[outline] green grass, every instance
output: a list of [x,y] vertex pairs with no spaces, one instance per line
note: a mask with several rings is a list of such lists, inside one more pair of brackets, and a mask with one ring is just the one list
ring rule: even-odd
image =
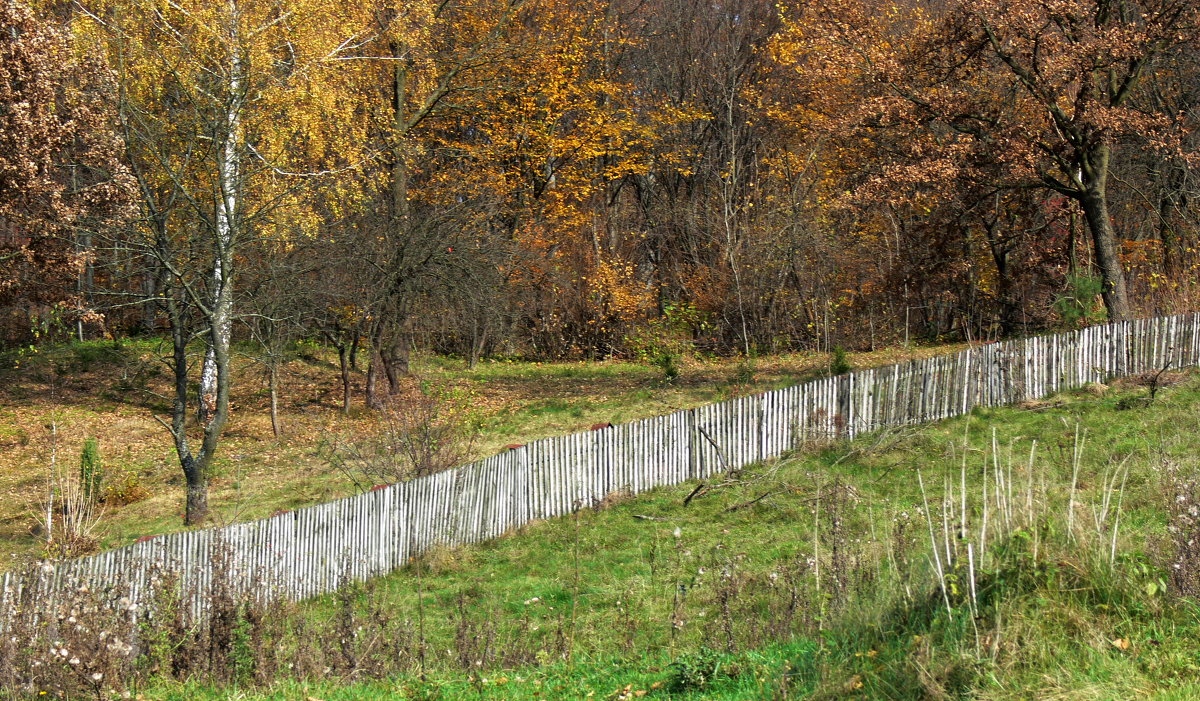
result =
[[[682,505],[696,484],[665,488],[573,517],[532,524],[497,541],[469,548],[435,550],[404,571],[298,607],[272,640],[281,657],[317,671],[284,673],[262,688],[243,678],[237,698],[498,698],[691,698],[1069,698],[1074,699],[1193,698],[1200,669],[1200,607],[1165,590],[1175,552],[1167,529],[1173,481],[1200,471],[1199,385],[1192,379],[1139,410],[1118,409],[1145,389],[1124,387],[1096,396],[1083,390],[1019,408],[985,410],[931,426],[891,431],[820,449],[747,471]],[[987,560],[977,566],[975,606],[969,598],[968,563],[959,557],[943,599],[930,560],[930,526],[939,548],[966,549],[941,517],[944,487],[967,479],[969,540],[978,545],[983,470],[1011,466],[1011,527],[1002,527],[994,490]],[[145,688],[148,698],[225,698],[236,692],[228,684],[157,682]],[[1071,530],[1066,527],[1077,433],[1084,437]],[[1106,495],[1121,510],[1115,557],[1110,559],[1114,517],[1096,524]],[[1126,469],[1124,489],[1106,487]],[[1026,462],[1036,439],[1033,469]],[[928,498],[932,521],[922,514]]]
[[668,694],[675,699],[715,699],[732,701],[771,697],[789,684],[781,672],[797,656],[811,653],[813,642],[779,644],[735,655],[721,655],[723,663],[735,672],[731,675],[720,675],[701,689],[668,693],[670,657],[647,655],[633,661],[626,657],[570,664],[554,663],[526,670],[501,671],[496,674],[467,678],[379,680],[349,685],[338,682],[309,682],[285,681],[269,689],[230,689],[195,683],[150,688],[148,697],[164,701],[200,701],[239,698],[279,701],[314,698],[324,701],[365,701],[377,699],[488,699],[517,701],[555,699],[604,699],[658,697]]

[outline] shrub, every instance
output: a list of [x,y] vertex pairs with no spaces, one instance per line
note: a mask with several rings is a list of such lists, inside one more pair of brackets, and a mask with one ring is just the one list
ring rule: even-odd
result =
[[670,678],[667,687],[673,692],[701,691],[708,688],[716,679],[732,676],[726,664],[726,655],[707,647],[702,647],[696,651],[682,655],[670,665]]
[[94,437],[85,440],[81,453],[80,464],[80,482],[84,499],[91,502],[96,501],[101,495],[101,487],[103,480],[103,469],[98,450],[98,442]]
[[739,385],[747,385],[754,382],[756,371],[756,365],[753,357],[743,357],[737,365],[731,379],[731,383]]
[[1053,306],[1066,328],[1078,328],[1102,322],[1106,317],[1106,312],[1101,302],[1097,298],[1102,294],[1103,284],[1101,278],[1078,274],[1068,276],[1067,281],[1068,289],[1054,301]]
[[853,368],[849,362],[847,352],[845,348],[841,346],[835,346],[832,350],[830,365],[830,374],[834,376],[845,374],[851,372]]
[[469,457],[479,426],[479,419],[473,396],[469,391],[449,386],[427,385],[416,391],[390,398],[381,411],[382,425],[378,433],[364,440],[325,446],[323,457],[330,466],[344,474],[364,491],[377,484],[398,482],[438,472],[458,466]]
[[[41,530],[47,537],[43,555],[52,559],[75,557],[93,552],[98,547],[98,539],[92,535],[101,517],[95,498],[88,495],[83,471],[76,473],[57,459],[57,426],[51,422],[51,442],[47,480],[47,490],[38,511]],[[91,449],[85,444],[83,455],[95,454],[94,444]]]
[[652,363],[662,371],[664,381],[670,383],[677,379],[680,373],[678,362],[681,358],[680,354],[664,351],[653,358]]
[[102,500],[107,506],[118,507],[138,502],[147,499],[150,495],[149,491],[141,483],[140,479],[135,471],[131,469],[125,469],[107,481],[102,493]]
[[663,380],[668,383],[677,379],[680,373],[679,361],[693,349],[692,339],[696,331],[709,328],[704,313],[687,304],[669,304],[664,307],[663,316],[649,322],[627,335],[624,340],[626,348],[635,359],[659,368],[663,374]]

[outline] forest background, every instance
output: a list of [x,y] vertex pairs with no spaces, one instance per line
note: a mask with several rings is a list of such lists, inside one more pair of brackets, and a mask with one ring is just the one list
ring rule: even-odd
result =
[[188,484],[187,521],[197,523],[207,511],[207,473],[229,412],[231,343],[252,339],[273,386],[288,349],[300,340],[324,343],[339,352],[345,408],[353,402],[350,372],[365,354],[365,404],[378,409],[399,387],[415,348],[464,357],[559,359],[628,357],[669,366],[681,352],[752,355],[803,349],[870,349],[912,339],[972,341],[1198,307],[1197,129],[1200,95],[1200,10],[1187,0],[940,0],[803,2],[622,0],[581,5],[563,0],[367,1],[349,6],[313,0],[89,0],[27,4],[3,0],[0,20],[0,344],[33,353],[44,342],[153,335],[171,338],[170,431]]

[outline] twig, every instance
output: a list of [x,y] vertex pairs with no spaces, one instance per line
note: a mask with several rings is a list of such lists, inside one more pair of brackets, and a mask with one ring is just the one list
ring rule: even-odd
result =
[[727,513],[734,512],[752,505],[777,492],[779,490],[769,490],[752,500],[731,506],[725,509],[724,512]]
[[[1077,485],[1081,454],[1083,449],[1080,438],[1079,424],[1077,423],[1075,429],[1075,437],[1072,464],[1073,462],[1072,481],[1069,500],[1067,531],[1067,537],[1074,540],[1073,527],[1074,504]],[[1086,432],[1083,439],[1086,442]]]
[[924,484],[921,470],[918,468],[917,472],[920,490],[922,495],[925,513],[933,555],[933,558],[941,589],[948,614],[953,615],[953,613],[946,588],[945,575],[938,547],[934,533],[932,521],[932,515],[929,508],[929,504]]
[[173,438],[177,437],[176,431],[172,426],[168,424],[162,419],[155,415],[151,416],[161,425],[166,428]]
[[1128,465],[1126,465],[1121,482],[1120,492],[1118,494],[1118,499],[1112,533],[1110,555],[1110,567],[1115,563],[1115,555],[1123,497],[1129,470]]
[[572,595],[570,613],[570,634],[569,647],[567,653],[567,661],[569,666],[573,667],[576,632],[577,631],[576,620],[577,605],[580,591],[580,540],[581,500],[576,500],[573,505],[575,510],[574,517],[573,564],[573,572]]
[[1162,376],[1169,369],[1173,362],[1173,359],[1168,359],[1164,365],[1155,373],[1151,379],[1149,387],[1149,393],[1150,401],[1154,401],[1157,393],[1161,388],[1159,383]]
[[830,467],[835,466],[855,456],[873,453],[893,439],[898,441],[906,437],[917,433],[918,427],[901,426],[886,427],[875,434],[875,439],[870,445],[862,446],[852,446],[832,463]]
[[721,448],[702,427],[697,426],[700,433],[714,448],[723,465],[725,466],[727,473],[734,473],[734,469],[726,458]]
[[701,482],[696,487],[683,501],[684,507],[688,506],[691,501],[705,490],[707,486],[705,482]]

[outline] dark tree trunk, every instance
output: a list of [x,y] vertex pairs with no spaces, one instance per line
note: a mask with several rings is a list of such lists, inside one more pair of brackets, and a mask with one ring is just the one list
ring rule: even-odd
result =
[[209,349],[216,378],[211,397],[194,397],[207,404],[208,410],[198,428],[202,432],[198,449],[193,453],[187,430],[189,402],[193,397],[189,368],[188,343],[191,339],[188,305],[177,297],[177,290],[166,285],[166,292],[162,297],[170,321],[173,349],[171,364],[174,376],[174,394],[169,427],[186,483],[186,509],[184,518],[186,525],[199,525],[208,518],[207,494],[209,470],[228,416],[229,376],[228,337],[212,331],[221,327],[219,318],[228,318],[231,301],[230,289],[228,285],[213,306],[220,307],[221,315],[209,315],[210,339]]
[[472,336],[471,345],[468,363],[468,369],[475,369],[488,341],[488,327],[485,323],[481,331],[478,316],[472,321]]
[[378,395],[377,382],[379,371],[378,353],[372,353],[371,361],[369,361],[366,379],[365,393],[366,397],[366,404],[368,408],[376,410],[382,408],[382,403]]
[[207,519],[208,507],[207,497],[208,493],[205,472],[194,460],[190,468],[185,467],[184,471],[187,483],[186,494],[185,525],[192,526],[200,525]]
[[273,434],[276,439],[280,438],[282,434],[282,429],[278,409],[278,368],[276,363],[272,361],[269,366],[268,373],[268,379],[270,399],[270,415]]
[[410,373],[409,356],[409,346],[407,338],[402,338],[391,343],[381,355],[381,360],[389,385],[389,393],[394,396],[400,392],[400,376],[406,376]]
[[1079,198],[1080,205],[1092,236],[1095,258],[1103,282],[1102,297],[1111,322],[1128,320],[1131,316],[1125,277],[1119,254],[1117,238],[1108,212],[1103,177],[1083,191]]
[[344,414],[349,413],[351,405],[351,390],[350,369],[353,362],[353,345],[349,348],[345,344],[338,346],[339,358],[339,367],[343,398],[342,403],[342,410]]
[[984,221],[985,233],[997,276],[997,287],[998,321],[1001,335],[1006,336],[1014,334],[1019,330],[1019,305],[1015,299],[1009,262],[1009,246],[1001,238],[998,232],[996,223]]
[[155,266],[154,272],[144,275],[142,285],[144,300],[141,304],[140,334],[148,336],[155,334],[158,315],[160,308],[158,291],[166,287],[164,280],[166,273],[161,266]]

